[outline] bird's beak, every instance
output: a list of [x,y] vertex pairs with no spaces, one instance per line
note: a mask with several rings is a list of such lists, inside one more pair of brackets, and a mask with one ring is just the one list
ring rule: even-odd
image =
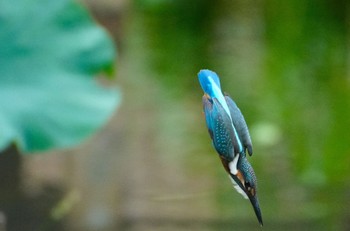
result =
[[232,177],[240,188],[241,188],[249,199],[253,207],[255,213],[260,225],[263,226],[263,222],[260,208],[257,196],[256,191],[249,191],[244,187],[241,178],[242,180],[242,176],[240,176],[240,174],[235,175],[231,174]]
[[250,201],[252,205],[257,218],[261,226],[263,226],[263,222],[260,208],[257,196],[256,195],[252,195],[250,192],[246,192]]

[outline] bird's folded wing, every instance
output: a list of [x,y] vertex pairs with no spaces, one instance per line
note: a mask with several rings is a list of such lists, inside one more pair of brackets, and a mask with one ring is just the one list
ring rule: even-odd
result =
[[205,116],[207,128],[211,138],[213,141],[213,133],[211,113],[213,109],[213,104],[212,99],[208,96],[210,95],[204,94],[202,98],[203,108],[203,109]]
[[226,94],[225,95],[225,99],[231,114],[232,121],[237,132],[240,140],[244,148],[244,149],[248,151],[249,155],[252,155],[253,153],[252,143],[247,125],[245,120],[240,110],[237,106],[235,102]]
[[206,115],[207,126],[212,138],[214,146],[217,152],[227,160],[232,161],[235,155],[239,153],[242,148],[238,137],[237,136],[230,117],[226,112],[223,107],[216,98],[211,99],[206,99],[203,103],[204,107],[204,111]]

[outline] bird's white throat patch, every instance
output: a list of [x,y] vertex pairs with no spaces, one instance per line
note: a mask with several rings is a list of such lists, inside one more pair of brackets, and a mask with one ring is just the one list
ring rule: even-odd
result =
[[233,160],[230,162],[228,164],[229,169],[231,174],[236,175],[237,175],[238,171],[237,169],[237,165],[239,157],[239,154],[236,154]]
[[[238,172],[237,165],[239,157],[239,154],[236,154],[233,160],[230,162],[228,164],[229,169],[231,174],[237,176]],[[248,197],[244,190],[239,186],[231,176],[229,176],[233,185],[237,192],[241,194],[245,199],[248,199]]]
[[229,176],[232,183],[236,191],[240,194],[246,199],[248,199],[248,197],[244,190],[242,190],[240,186],[233,180],[231,176]]

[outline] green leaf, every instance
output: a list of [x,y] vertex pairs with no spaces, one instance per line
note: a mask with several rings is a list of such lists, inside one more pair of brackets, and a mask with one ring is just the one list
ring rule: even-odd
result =
[[109,73],[113,70],[116,54],[112,41],[101,27],[97,26],[84,8],[77,3],[69,0],[54,1],[50,0],[1,0],[0,5],[0,145],[1,150],[12,142],[16,142],[18,147],[23,151],[27,152],[75,146],[90,135],[105,123],[117,106],[120,97],[116,88],[107,88],[99,85],[94,76],[102,72]]

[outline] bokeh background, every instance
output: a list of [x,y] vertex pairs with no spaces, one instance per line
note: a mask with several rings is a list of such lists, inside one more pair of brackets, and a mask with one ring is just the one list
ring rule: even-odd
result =
[[0,219],[7,219],[7,229],[19,231],[31,230],[100,231],[125,230],[261,230],[249,202],[235,192],[212,146],[205,126],[201,102],[202,92],[196,78],[199,69],[208,68],[217,72],[221,78],[223,89],[233,97],[245,116],[252,136],[254,154],[249,160],[255,169],[259,185],[258,194],[264,220],[264,230],[350,230],[350,56],[350,3],[344,0],[277,1],[225,0],[176,0],[85,0],[84,3],[93,16],[113,37],[118,50],[116,81],[122,92],[122,104],[113,117],[100,132],[83,144],[73,149],[19,157],[12,146],[1,156],[2,186],[12,207],[5,217],[1,214]]

